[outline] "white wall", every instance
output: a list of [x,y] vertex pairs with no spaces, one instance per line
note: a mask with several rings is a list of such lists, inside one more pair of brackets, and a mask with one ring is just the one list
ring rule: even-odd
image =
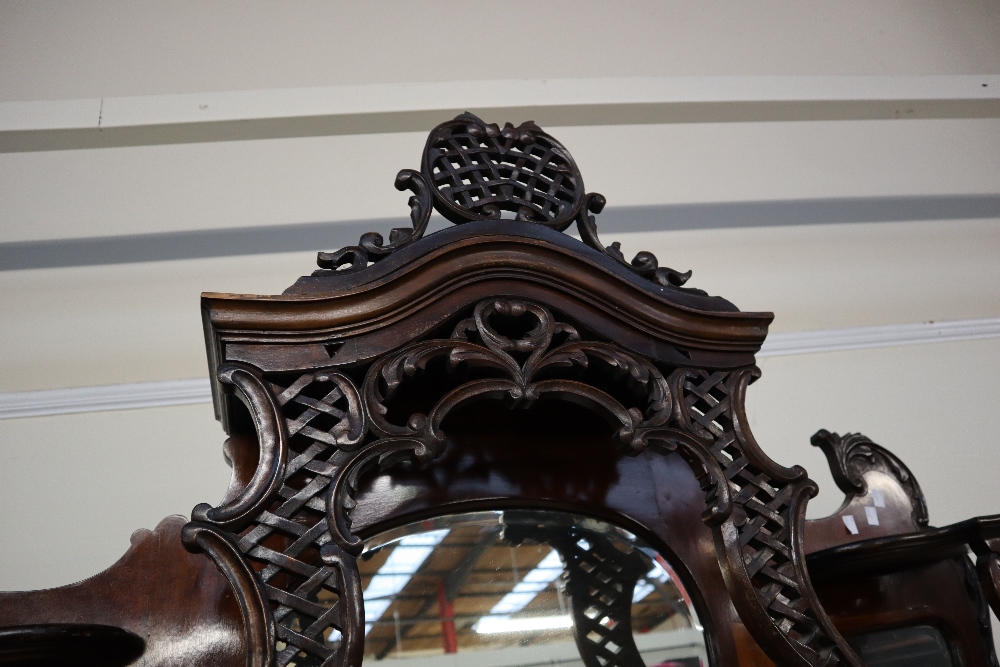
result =
[[940,0],[884,0],[873,4],[855,0],[833,3],[768,0],[748,5],[719,0],[691,3],[682,0],[630,2],[613,10],[605,2],[561,0],[541,3],[524,0],[492,4],[457,2],[391,3],[299,2],[280,8],[264,0],[152,3],[106,0],[78,3],[55,0],[4,0],[0,19],[0,100],[39,100],[375,83],[619,76],[793,74],[995,74],[1000,51],[996,36],[1000,10],[992,0],[964,0],[958,5]]
[[[267,89],[280,99],[283,88],[367,83],[692,75],[821,77],[835,75],[1000,75],[1000,2],[905,1],[855,2],[632,3],[611,11],[606,3],[298,3],[280,8],[270,3],[0,2],[0,103]],[[28,152],[0,152],[0,243],[322,222],[343,223],[348,232],[330,234],[327,250],[356,241],[354,222],[405,215],[405,197],[390,187],[396,169],[417,166],[424,132],[391,133]],[[1000,196],[1000,119],[960,117],[917,120],[697,123],[563,127],[554,132],[578,158],[588,187],[608,197],[607,229],[634,207],[749,202],[880,200],[893,197]],[[605,241],[621,240],[628,252],[653,249],[666,265],[695,271],[692,284],[729,298],[742,308],[776,311],[775,333],[1000,316],[1000,218],[994,216],[789,226],[671,230],[671,219],[605,232]],[[0,559],[0,590],[68,584],[111,564],[126,548],[131,531],[222,496],[228,473],[221,456],[222,432],[205,405],[0,420]],[[765,359],[762,380],[748,394],[752,425],[763,446],[782,464],[803,463],[823,489],[810,514],[829,512],[840,502],[821,455],[807,444],[815,429],[859,430],[898,453],[920,479],[936,525],[1000,510],[992,445],[1000,434],[1000,343],[996,339]],[[313,253],[303,252],[0,272],[0,393],[206,376],[198,292],[276,293],[313,268]]]

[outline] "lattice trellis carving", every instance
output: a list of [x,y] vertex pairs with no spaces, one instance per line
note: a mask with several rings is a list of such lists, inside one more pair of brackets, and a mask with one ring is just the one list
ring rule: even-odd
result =
[[[414,193],[409,200],[412,228],[393,228],[387,245],[379,233],[365,233],[356,245],[318,254],[317,263],[323,270],[313,275],[327,275],[337,271],[357,271],[383,259],[422,238],[433,209],[455,224],[481,220],[500,219],[505,211],[519,221],[531,222],[562,231],[575,222],[584,243],[638,274],[662,286],[681,287],[692,274],[660,266],[654,254],[645,251],[638,253],[630,262],[624,257],[617,242],[605,247],[599,238],[594,215],[603,211],[606,201],[599,193],[585,193],[583,181],[574,159],[563,145],[529,120],[516,127],[508,122],[502,129],[468,112],[433,129],[424,148],[421,171],[406,169],[398,173],[394,187]],[[705,294],[702,290],[688,289],[690,293]]]
[[[809,583],[798,539],[806,497],[816,490],[801,468],[783,469],[763,454],[748,431],[743,406],[745,388],[758,373],[753,367],[728,372],[676,367],[667,378],[654,363],[608,342],[585,340],[574,326],[559,322],[547,308],[535,303],[491,298],[476,305],[473,316],[458,323],[451,339],[419,341],[371,363],[360,392],[348,376],[335,372],[302,374],[288,383],[266,382],[250,370],[226,368],[219,373],[243,393],[260,428],[276,430],[276,437],[261,436],[261,444],[279,453],[261,456],[274,470],[259,473],[255,491],[232,502],[239,508],[195,508],[197,525],[220,534],[255,570],[244,587],[269,602],[266,625],[274,642],[273,660],[276,665],[355,665],[360,660],[364,621],[355,558],[364,544],[351,531],[350,516],[360,475],[372,466],[384,469],[405,458],[430,463],[445,443],[441,423],[450,410],[475,397],[505,398],[517,406],[549,396],[558,400],[570,394],[613,417],[620,424],[614,439],[623,452],[635,454],[651,446],[659,452],[678,451],[695,469],[707,494],[705,520],[714,529],[720,562],[735,605],[754,636],[785,664],[821,665],[860,664],[821,610]],[[429,372],[455,375],[460,384],[447,388],[427,413],[415,413],[398,423],[388,418],[402,386]],[[606,641],[625,646],[592,627],[581,638],[594,637],[594,655],[605,653]],[[566,545],[566,559],[585,558]],[[465,370],[475,370],[474,379],[460,380]],[[633,396],[627,406],[611,396]],[[266,482],[278,474],[280,485]],[[590,368],[606,369],[594,376]]]
[[326,494],[343,455],[356,449],[366,432],[358,391],[350,379],[336,372],[301,375],[287,386],[257,380],[257,388],[272,397],[279,421],[275,425],[284,437],[285,459],[280,465],[281,484],[268,497],[257,499],[258,510],[247,522],[213,527],[209,512],[200,505],[193,514],[204,530],[226,529],[227,540],[252,567],[254,583],[267,603],[269,665],[304,667],[314,665],[347,667],[359,664],[364,640],[357,630],[363,617],[360,580],[354,558],[330,542]]
[[258,515],[256,524],[239,539],[238,546],[253,562],[263,567],[258,572],[272,603],[277,640],[286,645],[276,655],[277,665],[340,665],[345,651],[342,615],[352,607],[360,607],[360,589],[356,566],[348,554],[330,543],[325,496],[339,463],[338,454],[354,450],[366,433],[358,393],[351,379],[336,373],[302,375],[286,387],[271,383],[271,387],[281,408],[290,437],[291,455],[286,465],[284,481],[271,508]]
[[728,570],[727,583],[743,619],[758,638],[778,633],[783,638],[787,661],[813,665],[861,664],[825,615],[809,583],[801,544],[795,535],[800,534],[805,502],[802,494],[814,495],[815,487],[801,468],[783,469],[762,453],[747,428],[743,397],[748,383],[760,373],[755,369],[711,373],[701,370],[679,369],[671,375],[671,384],[680,396],[678,426],[705,441],[728,483],[732,506],[729,516],[717,527],[716,542],[724,570]]
[[[624,452],[633,455],[652,446],[659,452],[679,452],[693,468],[706,493],[705,521],[714,528],[720,562],[734,603],[757,640],[787,664],[859,664],[855,656],[827,619],[810,587],[799,540],[805,501],[816,489],[803,470],[782,468],[766,457],[751,437],[743,410],[743,392],[757,370],[719,371],[696,368],[667,369],[609,342],[583,340],[575,327],[557,319],[541,304],[501,298],[477,304],[473,317],[459,323],[450,339],[415,342],[372,361],[360,386],[338,372],[306,374],[269,387],[250,370],[225,370],[223,381],[233,385],[255,415],[261,440],[261,464],[246,490],[222,508],[198,507],[194,513],[201,542],[191,532],[190,545],[215,544],[249,598],[269,598],[274,614],[258,614],[257,633],[271,633],[288,645],[274,657],[280,663],[352,664],[358,650],[345,626],[362,621],[343,604],[358,575],[352,561],[363,545],[349,526],[360,474],[372,467],[386,468],[402,458],[428,464],[444,446],[443,419],[456,406],[474,398],[503,398],[514,405],[529,405],[541,398],[572,399],[609,415],[619,426],[613,439]],[[467,113],[436,127],[427,138],[420,169],[399,171],[396,189],[410,191],[411,228],[393,229],[387,244],[377,232],[363,235],[357,245],[319,254],[320,276],[362,270],[421,239],[434,209],[456,224],[504,217],[563,231],[575,222],[584,244],[664,288],[680,289],[690,275],[659,266],[655,256],[643,251],[628,262],[617,244],[605,247],[598,238],[595,217],[606,205],[601,194],[587,193],[575,162],[564,146],[531,122],[499,128]],[[394,415],[402,387],[427,372],[458,376],[472,368],[475,378],[454,385],[427,410]],[[528,330],[504,334],[500,319],[531,319]],[[234,553],[246,555],[258,570],[253,576],[238,574]],[[339,648],[328,640],[334,630],[345,632]]]
[[457,223],[466,222],[471,217],[482,219],[500,218],[502,210],[512,212],[518,220],[536,222],[562,230],[571,224],[582,203],[582,179],[572,158],[563,146],[530,121],[515,128],[509,122],[501,129],[483,123],[470,114],[437,127],[430,135],[424,153],[422,172],[429,175],[438,200],[443,204],[442,214]]
[[[714,530],[719,560],[734,603],[752,634],[783,664],[820,665],[861,664],[825,616],[809,584],[799,537],[806,498],[816,490],[801,468],[782,469],[763,454],[748,431],[743,410],[745,389],[758,372],[754,367],[725,372],[676,367],[666,378],[655,363],[606,341],[586,340],[575,326],[559,321],[545,306],[527,301],[491,299],[476,304],[472,317],[458,322],[450,339],[418,341],[370,364],[360,391],[348,376],[337,372],[307,373],[285,382],[266,382],[251,370],[228,367],[219,373],[244,394],[261,430],[262,458],[273,470],[256,473],[252,488],[226,508],[198,507],[193,514],[202,530],[214,530],[255,569],[243,587],[269,603],[263,622],[274,642],[274,665],[357,665],[363,647],[363,610],[355,559],[364,543],[351,532],[351,512],[361,473],[373,467],[387,469],[402,458],[428,464],[443,450],[443,418],[458,405],[475,398],[506,399],[512,406],[532,404],[541,398],[572,399],[604,412],[620,425],[612,439],[623,452],[633,455],[650,447],[661,452],[677,451],[692,465],[706,492],[705,520]],[[391,417],[403,386],[431,373],[455,376],[457,384],[440,383],[429,411]],[[609,646],[626,646],[597,628],[590,628],[579,641],[610,660]],[[564,545],[567,560],[596,557],[574,554],[575,547]],[[609,590],[605,612],[615,611]]]

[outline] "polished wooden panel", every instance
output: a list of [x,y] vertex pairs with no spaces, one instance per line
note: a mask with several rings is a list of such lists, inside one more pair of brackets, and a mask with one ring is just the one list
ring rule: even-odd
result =
[[[1000,536],[1000,516],[974,518],[941,528],[928,527],[928,512],[919,484],[908,467],[893,453],[860,434],[839,435],[822,430],[813,435],[812,444],[821,448],[827,456],[833,477],[846,496],[842,505],[832,516],[806,521],[805,544],[811,579],[824,606],[837,628],[848,638],[859,633],[925,624],[939,628],[951,650],[954,664],[966,667],[993,667],[997,666],[987,601],[997,590],[991,577],[982,575],[990,566],[988,543]],[[983,553],[978,564],[979,575],[967,556],[971,545]]]
[[814,583],[825,608],[838,628],[848,639],[854,634],[896,627],[927,624],[940,628],[952,650],[955,664],[965,667],[993,667],[996,663],[992,651],[992,639],[988,610],[982,602],[973,567],[963,556],[935,561],[930,564],[906,568],[887,574],[868,576],[856,573],[848,576],[826,578]]
[[117,627],[132,633],[145,641],[145,651],[134,664],[143,667],[189,667],[193,665],[244,666],[246,662],[243,623],[237,602],[228,582],[208,557],[190,554],[181,544],[180,533],[187,519],[174,515],[163,520],[154,531],[140,530],[133,535],[131,547],[117,563],[107,570],[78,584],[41,591],[0,593],[0,626],[82,622]]

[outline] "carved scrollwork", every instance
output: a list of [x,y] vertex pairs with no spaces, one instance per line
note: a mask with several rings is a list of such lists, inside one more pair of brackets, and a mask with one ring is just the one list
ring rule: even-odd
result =
[[[373,443],[347,460],[333,474],[327,497],[327,518],[330,535],[337,547],[354,557],[361,555],[365,542],[351,532],[351,513],[356,506],[355,498],[359,485],[359,478],[365,473],[373,469],[383,471],[404,460],[410,460],[420,465],[426,465],[441,452],[441,446],[430,447],[422,441],[406,438],[387,438]],[[325,545],[326,550],[333,545]]]
[[[627,261],[620,248],[620,243],[616,242],[606,248],[598,237],[595,216],[590,214],[600,214],[606,205],[606,200],[601,194],[591,193],[586,196],[585,205],[581,208],[577,221],[577,226],[583,242],[592,248],[612,258],[642,276],[660,285],[680,287],[684,285],[693,274],[690,270],[683,273],[667,267],[660,267],[655,255],[647,251],[640,251],[631,262]],[[705,294],[702,290],[693,290],[698,293]]]
[[364,650],[364,618],[363,595],[360,576],[355,558],[336,545],[329,543],[323,545],[320,552],[322,562],[334,571],[336,580],[335,588],[338,593],[339,628],[341,635],[340,645],[332,657],[326,660],[329,665],[339,667],[357,667],[361,666]]
[[[516,127],[508,122],[501,128],[496,124],[487,123],[469,112],[434,128],[428,136],[421,163],[421,171],[403,170],[396,177],[395,188],[414,192],[410,199],[412,229],[398,228],[391,231],[389,244],[384,245],[382,235],[373,232],[362,235],[359,244],[318,254],[317,262],[321,269],[337,271],[358,271],[421,239],[425,232],[432,208],[453,223],[500,219],[504,212],[512,214],[515,220],[539,224],[562,232],[575,222],[584,243],[639,275],[663,286],[681,287],[692,274],[660,266],[655,255],[646,251],[639,252],[631,261],[626,260],[618,242],[606,247],[598,237],[595,218],[605,207],[606,199],[598,193],[585,193],[582,177],[573,157],[561,143],[529,120]],[[706,294],[700,290],[688,290],[693,293]]]
[[394,185],[398,191],[410,190],[413,194],[408,201],[411,211],[410,215],[412,228],[396,228],[390,231],[389,245],[385,245],[382,235],[374,231],[362,235],[358,245],[345,247],[333,252],[319,252],[317,258],[317,265],[326,270],[356,271],[367,267],[370,263],[378,261],[422,238],[426,230],[433,206],[432,199],[432,189],[423,175],[419,172],[409,169],[402,169],[397,175]]
[[278,403],[260,378],[252,370],[233,364],[225,364],[218,369],[217,376],[223,386],[231,387],[238,398],[243,401],[252,415],[258,436],[260,451],[258,464],[251,480],[239,494],[225,505],[214,508],[207,504],[199,504],[192,512],[192,519],[225,527],[231,530],[239,530],[250,522],[268,504],[280,485],[288,453],[288,433]]
[[181,535],[182,543],[191,553],[203,552],[211,558],[233,587],[243,618],[247,642],[247,667],[270,667],[275,664],[275,629],[274,620],[269,608],[267,595],[262,584],[250,564],[244,560],[239,549],[234,543],[232,537],[213,526],[192,521],[183,527]]
[[[324,665],[359,666],[363,650],[363,614],[359,574],[354,559],[330,542],[324,494],[341,459],[358,450],[369,432],[359,392],[349,376],[333,371],[302,374],[286,385],[264,379],[253,369],[228,364],[219,368],[220,381],[233,387],[251,412],[261,445],[260,461],[250,483],[232,502],[218,509],[199,504],[185,533],[188,548],[207,552],[232,582],[246,617],[255,621],[248,639],[248,649],[259,653],[258,665],[312,664],[304,656]],[[333,633],[339,633],[338,641],[327,641]]]
[[913,510],[913,520],[919,527],[927,527],[929,519],[925,499],[916,478],[904,463],[888,450],[873,442],[863,434],[847,434],[843,436],[821,429],[811,437],[811,444],[820,448],[824,453],[829,463],[834,480],[840,489],[849,497],[866,494],[868,488],[863,476],[870,471],[879,471],[896,479],[909,497]]
[[[458,323],[450,340],[433,340],[416,343],[371,366],[364,383],[363,394],[373,429],[382,436],[415,438],[429,444],[443,442],[442,421],[453,408],[475,397],[505,397],[524,407],[543,397],[567,398],[599,409],[619,424],[614,441],[627,450],[637,453],[647,447],[642,432],[666,424],[672,409],[670,389],[660,371],[651,363],[608,343],[581,340],[575,328],[568,324],[557,322],[548,310],[536,304],[513,300],[497,299],[480,302],[475,308],[473,317]],[[440,397],[428,413],[412,413],[403,425],[387,420],[388,404],[406,380],[415,376],[436,361],[443,361],[446,372],[453,373],[463,366],[493,376],[466,382]],[[582,372],[596,364],[609,369],[618,381],[630,383],[639,388],[643,396],[643,406],[627,407],[603,390],[574,378],[574,372]],[[504,335],[494,325],[494,319],[530,319],[527,331],[516,337]]]
[[[236,497],[241,509],[190,544],[201,547],[215,539],[220,566],[234,571],[230,551],[255,564],[254,579],[233,575],[252,600],[257,584],[280,649],[272,653],[279,667],[309,657],[323,664],[357,665],[363,652],[364,616],[356,558],[364,542],[352,532],[351,519],[363,475],[405,461],[427,465],[443,452],[447,440],[442,424],[451,410],[473,399],[500,399],[516,407],[528,407],[543,399],[569,400],[590,407],[614,424],[614,443],[624,453],[677,452],[690,464],[706,494],[705,523],[712,527],[719,561],[732,600],[751,633],[782,665],[861,665],[827,618],[810,585],[800,538],[807,499],[817,490],[801,468],[783,468],[769,459],[752,438],[743,409],[747,385],[759,374],[755,368],[716,371],[676,367],[667,377],[654,362],[612,343],[586,339],[573,324],[559,320],[545,305],[524,300],[496,298],[481,301],[454,327],[450,338],[418,341],[374,361],[366,371],[360,392],[347,374],[335,370],[304,373],[292,380],[264,379],[247,368],[227,366],[220,373],[247,401],[261,434],[280,454],[258,467],[259,490]],[[843,451],[843,478],[858,486],[857,461],[880,460],[871,444],[857,440]],[[278,486],[262,470],[280,470]],[[341,633],[338,642],[325,639],[334,630]],[[197,518],[211,518],[199,508]]]

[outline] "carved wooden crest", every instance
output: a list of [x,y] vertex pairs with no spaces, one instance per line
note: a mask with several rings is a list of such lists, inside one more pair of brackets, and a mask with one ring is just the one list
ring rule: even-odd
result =
[[515,220],[537,223],[562,232],[575,221],[582,238],[587,245],[613,258],[637,273],[663,285],[682,286],[691,275],[660,266],[653,253],[641,252],[628,263],[616,242],[605,248],[598,237],[594,216],[603,210],[607,200],[598,193],[585,194],[582,177],[571,155],[561,144],[530,121],[515,128],[508,122],[502,130],[495,124],[488,124],[467,112],[431,131],[424,150],[421,171],[405,169],[398,173],[395,184],[398,190],[410,190],[415,194],[410,200],[412,229],[394,228],[386,246],[380,233],[364,234],[357,246],[349,246],[332,253],[319,253],[318,266],[332,270],[359,270],[422,238],[433,208],[450,221],[458,224],[479,220],[496,220],[508,212]]
[[[719,664],[739,664],[738,638],[726,637],[727,627],[740,626],[779,665],[861,664],[824,614],[808,579],[801,542],[805,502],[816,490],[803,469],[781,467],[766,457],[748,429],[744,393],[757,374],[753,356],[763,340],[771,314],[743,313],[723,299],[680,287],[689,276],[663,267],[647,252],[627,262],[616,245],[602,246],[594,220],[605,198],[585,191],[578,168],[566,148],[532,123],[500,128],[465,113],[430,132],[419,171],[401,170],[395,187],[411,191],[412,229],[394,229],[387,244],[379,233],[365,234],[357,245],[318,255],[322,270],[302,279],[280,297],[204,295],[206,323],[216,376],[216,408],[230,432],[256,434],[259,450],[234,463],[241,488],[218,507],[198,506],[184,534],[187,546],[210,554],[235,587],[247,627],[248,665],[360,665],[364,641],[364,612],[357,563],[365,533],[384,523],[472,502],[548,503],[552,492],[521,487],[516,497],[491,495],[484,480],[465,487],[447,482],[458,450],[477,455],[475,407],[510,410],[510,425],[523,416],[581,408],[603,420],[607,432],[549,431],[539,446],[573,448],[610,462],[588,470],[585,456],[573,468],[608,481],[581,486],[562,499],[584,512],[621,517],[647,531],[682,562],[714,637],[708,650]],[[409,495],[374,500],[365,483],[375,476],[391,488],[396,475],[407,475]],[[433,208],[458,226],[423,238]],[[575,221],[584,243],[559,233]],[[622,480],[633,474],[648,480],[640,485]],[[668,472],[677,488],[662,486]]]

